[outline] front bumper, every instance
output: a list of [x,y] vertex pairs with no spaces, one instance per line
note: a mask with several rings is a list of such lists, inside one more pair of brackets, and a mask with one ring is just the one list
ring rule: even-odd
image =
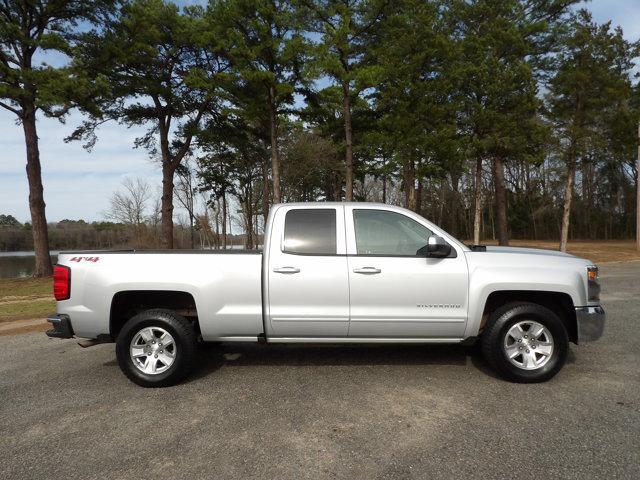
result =
[[69,316],[65,314],[52,314],[47,317],[47,321],[52,324],[52,329],[46,331],[46,335],[53,338],[72,338],[74,334],[70,320]]
[[575,307],[577,324],[578,344],[598,340],[602,335],[606,320],[606,315],[604,309],[598,305],[599,306]]

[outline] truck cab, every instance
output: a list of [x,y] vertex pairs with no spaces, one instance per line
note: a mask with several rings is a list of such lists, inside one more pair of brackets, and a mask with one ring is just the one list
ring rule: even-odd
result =
[[[407,340],[423,339],[456,341],[464,336],[468,313],[469,275],[465,253],[468,248],[413,212],[377,204],[292,204],[275,207],[270,219],[263,261],[263,276],[265,287],[265,326],[267,338],[301,341],[319,336],[342,340],[348,339]],[[427,248],[430,237],[444,239],[447,254],[431,255]]]

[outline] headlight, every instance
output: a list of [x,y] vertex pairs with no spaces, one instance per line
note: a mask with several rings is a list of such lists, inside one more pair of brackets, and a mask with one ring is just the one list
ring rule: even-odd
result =
[[588,290],[588,301],[593,302],[597,302],[600,298],[600,293],[599,274],[597,266],[587,266]]

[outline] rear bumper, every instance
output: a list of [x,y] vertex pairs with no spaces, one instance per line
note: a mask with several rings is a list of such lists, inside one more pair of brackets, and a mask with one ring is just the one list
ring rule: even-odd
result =
[[51,324],[53,328],[46,331],[46,335],[53,338],[72,338],[74,334],[70,320],[69,316],[65,314],[52,314],[47,317],[47,321]]
[[578,344],[598,340],[602,335],[606,320],[606,315],[604,309],[598,305],[599,306],[577,307],[575,309],[576,313],[578,340]]

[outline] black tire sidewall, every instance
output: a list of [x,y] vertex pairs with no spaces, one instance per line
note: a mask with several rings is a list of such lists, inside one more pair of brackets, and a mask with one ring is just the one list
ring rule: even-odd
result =
[[[178,382],[188,374],[191,368],[196,347],[192,332],[188,331],[189,327],[185,319],[170,311],[155,310],[143,312],[131,318],[123,327],[118,336],[116,343],[116,356],[120,367],[124,374],[133,382],[144,387],[161,387],[173,385]],[[134,336],[145,327],[159,327],[165,329],[173,337],[176,347],[176,359],[169,369],[159,374],[153,375],[146,374],[138,369],[134,364],[129,353],[130,344]]]
[[[536,304],[521,303],[510,306],[499,313],[490,329],[485,347],[485,356],[490,356],[494,367],[506,378],[513,381],[529,383],[546,381],[555,375],[565,363],[568,350],[568,335],[562,322],[555,313],[545,307]],[[508,331],[513,325],[522,320],[530,320],[537,321],[548,329],[553,338],[554,345],[551,359],[543,366],[534,370],[525,370],[517,367],[510,362],[503,347],[504,338]],[[486,349],[491,349],[489,354]]]

